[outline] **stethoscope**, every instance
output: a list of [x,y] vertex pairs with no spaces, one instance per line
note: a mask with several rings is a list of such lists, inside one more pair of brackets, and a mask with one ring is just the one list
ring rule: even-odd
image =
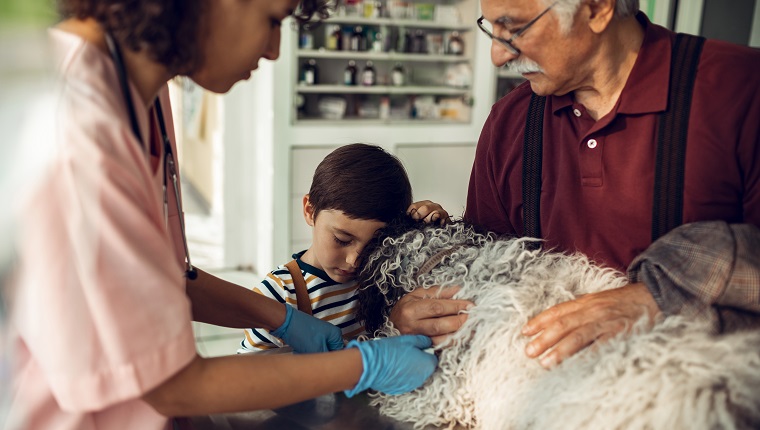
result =
[[[160,101],[157,96],[154,105],[164,147],[164,173],[163,194],[165,223],[168,230],[168,206],[167,183],[167,171],[171,178],[179,219],[186,261],[186,277],[191,280],[196,279],[198,275],[196,269],[192,266],[185,230],[184,220],[181,211],[181,204],[179,194],[178,176],[170,141],[168,137]],[[105,38],[111,57],[117,72],[120,86],[128,113],[133,133],[145,149],[145,143],[142,138],[133,102],[129,88],[126,73],[120,48],[109,33],[105,33]]]

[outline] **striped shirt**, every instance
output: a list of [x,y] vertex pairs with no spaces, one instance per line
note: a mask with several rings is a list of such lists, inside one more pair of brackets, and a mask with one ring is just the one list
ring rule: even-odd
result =
[[[356,318],[356,308],[358,304],[356,293],[356,282],[338,283],[329,278],[325,272],[302,261],[301,257],[305,251],[293,255],[303,275],[311,304],[313,316],[333,324],[341,329],[344,339],[352,339],[364,333],[364,328]],[[297,303],[296,294],[292,278],[284,263],[268,274],[261,284],[253,288],[254,292],[290,305],[297,309]],[[284,346],[282,340],[271,335],[264,329],[246,329],[244,338],[241,342],[237,353],[244,353],[265,350]]]

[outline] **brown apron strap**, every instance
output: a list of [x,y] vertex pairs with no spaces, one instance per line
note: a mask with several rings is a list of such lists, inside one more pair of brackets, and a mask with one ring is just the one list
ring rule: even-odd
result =
[[294,259],[285,265],[289,272],[293,281],[297,300],[297,306],[299,310],[309,315],[312,315],[312,308],[304,278],[300,268],[298,265],[297,260]]

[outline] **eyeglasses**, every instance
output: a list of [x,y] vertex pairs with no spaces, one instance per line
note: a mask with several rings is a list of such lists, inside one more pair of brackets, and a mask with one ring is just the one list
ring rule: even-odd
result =
[[484,16],[482,16],[477,20],[477,24],[480,30],[484,33],[491,39],[496,41],[503,45],[508,51],[514,55],[520,55],[521,51],[513,44],[514,40],[523,35],[528,29],[558,3],[558,1],[556,1],[522,27],[515,31],[509,39],[505,39],[494,35],[492,31],[486,27],[487,23],[484,24]]

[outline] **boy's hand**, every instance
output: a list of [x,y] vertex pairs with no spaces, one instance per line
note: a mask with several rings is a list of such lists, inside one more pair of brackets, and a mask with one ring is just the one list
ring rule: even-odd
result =
[[450,222],[451,221],[447,211],[443,209],[441,205],[428,200],[425,200],[411,204],[407,210],[407,214],[414,220],[418,221],[422,221],[426,223],[437,223],[442,226]]

